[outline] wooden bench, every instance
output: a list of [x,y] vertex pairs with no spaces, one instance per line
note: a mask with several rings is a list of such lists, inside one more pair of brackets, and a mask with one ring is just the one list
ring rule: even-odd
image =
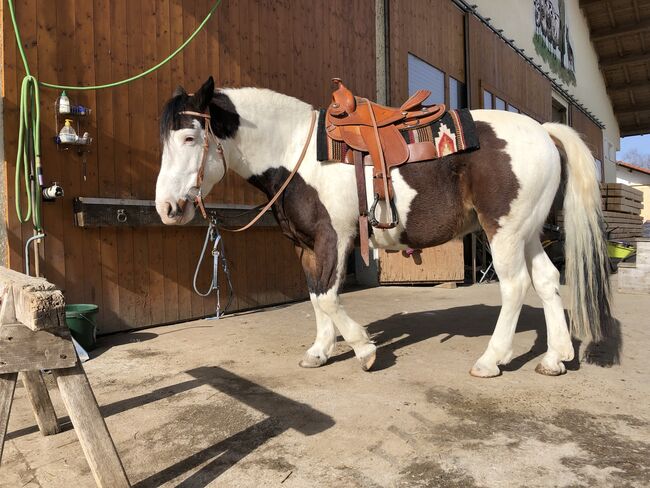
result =
[[[357,187],[359,195],[359,213],[360,237],[364,261],[368,262],[368,224],[380,229],[392,229],[398,224],[398,216],[393,201],[394,194],[390,173],[391,169],[405,163],[430,160],[438,157],[435,144],[426,142],[407,144],[400,131],[427,125],[434,122],[444,115],[446,108],[444,104],[427,106],[423,104],[430,94],[429,90],[419,90],[399,107],[388,107],[372,102],[365,98],[355,97],[339,78],[334,78],[332,100],[326,115],[326,133],[331,139],[343,142],[353,149],[351,158],[343,162],[355,164],[356,170]],[[374,202],[368,212],[367,207],[364,172],[363,165],[373,165],[373,180]],[[379,222],[375,216],[376,206],[379,201],[388,201],[391,212],[391,222]]]
[[98,486],[110,488],[118,488],[130,486],[123,467],[84,371],[77,357],[65,319],[65,302],[62,292],[44,279],[32,277],[0,267],[0,403],[0,464],[17,377],[20,373],[41,434],[52,435],[59,432],[58,420],[46,386],[41,374],[41,370],[51,370],[57,382],[60,394],[79,439],[81,446]]

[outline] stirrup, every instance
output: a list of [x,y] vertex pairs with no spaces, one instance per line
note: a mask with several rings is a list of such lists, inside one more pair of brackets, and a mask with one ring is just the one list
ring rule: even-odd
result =
[[394,199],[388,198],[389,205],[391,213],[391,223],[383,223],[377,220],[375,214],[377,205],[380,199],[378,192],[375,195],[374,201],[369,210],[369,222],[371,226],[376,228],[385,230],[395,228],[399,223],[397,210],[394,201]]

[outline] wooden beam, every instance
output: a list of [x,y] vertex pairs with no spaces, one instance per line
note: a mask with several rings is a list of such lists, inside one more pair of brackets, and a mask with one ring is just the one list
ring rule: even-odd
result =
[[36,331],[31,330],[22,324],[3,324],[0,328],[0,349],[2,353],[0,357],[0,374],[6,373],[70,367],[76,363],[76,354],[68,327],[53,331],[40,330]]
[[32,277],[0,266],[0,296],[2,300],[2,307],[0,311],[1,320],[5,323],[12,323],[19,322],[33,330],[46,330],[66,328],[64,311],[65,301],[62,292],[45,279]]
[[591,31],[590,37],[592,41],[599,41],[619,36],[637,34],[646,31],[650,31],[650,19],[647,19],[640,22],[636,22],[610,28],[603,28]]
[[622,137],[650,134],[650,124],[648,124],[644,127],[637,126],[629,127],[620,127],[620,132]]
[[614,107],[614,112],[616,116],[633,114],[650,111],[650,104],[640,105],[641,104],[629,107],[620,108]]
[[0,374],[0,464],[1,462],[3,449],[6,432],[13,398],[17,379],[17,373]]
[[637,88],[643,88],[650,87],[650,80],[636,80],[629,83],[619,83],[611,84],[606,86],[607,91],[625,91]]
[[21,378],[32,407],[40,432],[43,436],[54,435],[60,431],[56,414],[46,386],[40,371],[39,370],[21,372]]
[[623,56],[611,56],[606,58],[602,58],[599,62],[601,69],[611,68],[615,67],[619,67],[627,64],[647,62],[650,61],[650,51],[649,53],[635,54],[630,54]]
[[[165,226],[156,211],[154,201],[145,200],[99,198],[79,197],[75,199],[73,205],[75,216],[75,224],[80,227],[109,227],[113,226],[122,227]],[[236,227],[246,225],[257,213],[256,207],[249,205],[227,204],[206,204],[205,207],[208,214],[214,214],[227,227]],[[273,227],[278,224],[270,210],[256,223],[255,227]],[[207,226],[208,222],[197,211],[193,220],[184,225],[191,226]]]
[[128,488],[130,485],[122,464],[105,422],[101,414],[96,400],[83,368],[78,364],[72,368],[54,370],[61,397],[65,405],[81,446],[98,487],[103,488]]
[[615,4],[619,2],[622,2],[624,0],[580,0],[579,3],[580,8],[583,8],[594,5],[610,3],[614,3]]

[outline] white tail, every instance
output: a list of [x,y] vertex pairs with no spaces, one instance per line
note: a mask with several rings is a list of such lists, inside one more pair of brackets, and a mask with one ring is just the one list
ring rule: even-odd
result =
[[576,131],[565,125],[547,122],[543,126],[566,156],[566,188],[564,200],[565,252],[565,266],[566,282],[570,291],[569,313],[572,335],[587,342],[591,340],[599,343],[607,334],[608,325],[611,318],[610,310],[609,267],[606,244],[603,232],[600,189],[596,174],[594,159],[589,149]]

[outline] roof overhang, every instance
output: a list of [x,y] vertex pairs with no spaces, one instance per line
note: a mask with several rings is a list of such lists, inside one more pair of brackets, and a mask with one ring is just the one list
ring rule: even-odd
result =
[[645,168],[634,165],[633,164],[622,161],[617,161],[617,166],[620,167],[624,168],[631,171],[635,171],[643,174],[650,175],[650,169]]
[[580,0],[580,5],[589,23],[591,39],[598,55],[600,66],[620,129],[621,136],[637,135],[650,133],[650,0]]

